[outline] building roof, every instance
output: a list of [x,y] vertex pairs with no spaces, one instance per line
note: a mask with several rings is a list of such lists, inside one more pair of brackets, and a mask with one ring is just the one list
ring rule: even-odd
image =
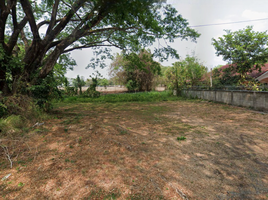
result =
[[[263,66],[262,66],[260,71],[255,69],[256,70],[254,70],[251,72],[246,73],[253,78],[254,78],[263,83],[267,83],[268,83],[268,78],[267,80],[268,76],[267,78],[268,74],[268,63],[267,63]],[[225,65],[221,67],[218,69],[221,71],[233,65]],[[264,80],[265,79],[266,79],[265,82],[263,82]],[[261,76],[263,75],[265,74],[265,76]],[[235,74],[238,75],[238,73]]]

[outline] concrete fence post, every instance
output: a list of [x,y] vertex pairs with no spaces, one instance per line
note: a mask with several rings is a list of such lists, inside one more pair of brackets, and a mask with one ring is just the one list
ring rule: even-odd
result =
[[256,92],[254,90],[253,95],[253,107],[256,111],[257,105],[256,103],[257,101],[256,97],[257,98],[256,96]]
[[231,91],[231,105],[233,105],[233,91]]

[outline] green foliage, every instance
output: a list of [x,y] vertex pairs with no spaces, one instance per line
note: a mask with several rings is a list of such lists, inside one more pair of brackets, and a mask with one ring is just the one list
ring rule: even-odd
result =
[[79,88],[79,94],[82,95],[82,86],[85,86],[86,82],[85,82],[83,77],[80,78],[79,74],[78,76],[77,74],[77,78],[73,79],[73,81],[72,82],[75,89],[76,94]]
[[28,87],[28,91],[31,97],[32,97],[35,99],[36,103],[39,107],[45,111],[48,111],[52,109],[52,104],[49,102],[53,99],[61,99],[62,97],[61,91],[57,88],[57,84],[53,75],[53,74],[49,76],[48,76],[44,79],[39,79],[39,81],[37,84],[33,85],[30,87]]
[[0,119],[3,115],[4,116],[8,113],[7,110],[7,106],[0,101]]
[[193,86],[199,85],[198,84],[199,82],[205,73],[207,73],[207,69],[196,57],[187,55],[187,57],[185,59],[183,64],[185,65],[186,70],[186,80],[188,80],[190,85]]
[[103,79],[99,79],[98,84],[98,85],[103,86],[104,86],[106,89],[109,84],[109,80],[108,80],[104,78]]
[[98,98],[90,98],[81,96],[73,97],[68,97],[63,100],[63,102],[69,103],[78,102],[145,102],[164,101],[174,101],[180,99],[172,94],[172,92],[166,91],[162,92],[146,92],[132,93],[116,94],[112,94],[102,95]]
[[234,86],[238,85],[240,78],[240,76],[235,74],[232,68],[226,68],[222,70],[215,68],[217,69],[213,69],[212,72],[213,87],[220,88],[226,86]]
[[98,84],[98,79],[97,74],[95,78],[93,76],[91,80],[93,81],[92,82],[90,85],[90,86],[86,91],[84,96],[90,97],[92,98],[96,98],[100,96],[100,92],[96,91],[96,88]]
[[182,136],[178,137],[177,136],[177,140],[182,141],[182,140],[186,140],[186,137]]
[[173,66],[164,68],[163,75],[165,77],[164,80],[165,83],[169,89],[176,89],[177,91],[178,96],[182,88],[186,87],[187,85],[194,86],[199,85],[202,78],[207,71],[207,69],[196,57],[187,55],[187,56],[184,60],[173,63]]
[[255,69],[260,70],[262,65],[266,63],[268,59],[268,50],[267,46],[268,42],[268,38],[267,31],[263,32],[257,32],[253,31],[253,27],[248,25],[245,29],[233,32],[226,30],[226,35],[224,35],[217,40],[213,38],[213,44],[216,50],[217,56],[221,55],[225,61],[228,61],[232,66],[233,71],[239,73],[242,81],[246,78],[246,74],[251,71]]
[[24,183],[20,182],[18,185],[18,187],[23,187],[24,185]]
[[75,87],[65,87],[65,89],[66,95],[71,96],[77,95],[77,92],[75,92]]
[[149,50],[141,49],[138,54],[134,53],[117,55],[110,67],[110,74],[112,78],[117,77],[119,78],[121,83],[127,87],[129,91],[152,91],[153,81],[154,77],[161,74],[161,67],[159,63],[153,60],[153,56]]
[[25,126],[25,118],[19,115],[11,115],[6,118],[0,118],[0,135],[1,137],[6,136],[14,135],[13,136],[20,134]]
[[53,69],[53,75],[55,83],[55,85],[60,86],[68,87],[69,85],[68,79],[65,76],[65,75],[67,72],[67,70],[73,70],[73,68],[77,65],[75,60],[69,56],[71,55],[69,54],[64,54],[59,57],[59,58]]

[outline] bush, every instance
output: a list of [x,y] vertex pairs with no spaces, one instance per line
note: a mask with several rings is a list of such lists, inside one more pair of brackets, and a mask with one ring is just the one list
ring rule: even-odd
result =
[[25,123],[26,119],[19,115],[11,115],[4,119],[0,119],[0,136],[15,136],[20,133],[21,133],[24,127],[26,127],[26,124],[28,123]]
[[37,105],[43,110],[47,112],[48,111],[52,109],[51,99],[61,99],[62,97],[62,93],[57,87],[55,84],[55,81],[53,77],[48,76],[46,79],[39,80],[39,82],[35,85],[32,86],[28,88],[28,92],[31,97],[33,97]]
[[0,117],[7,115],[8,111],[7,113],[7,106],[1,102],[0,103]]

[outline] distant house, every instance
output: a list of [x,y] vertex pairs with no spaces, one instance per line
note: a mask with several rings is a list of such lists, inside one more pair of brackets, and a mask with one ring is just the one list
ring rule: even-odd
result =
[[262,83],[267,83],[268,85],[268,69],[266,69],[266,71],[261,72],[263,73],[258,74],[258,76],[256,77],[256,81],[257,80]]
[[[252,70],[254,71],[246,73],[248,74],[248,75],[256,80],[257,80],[262,83],[268,83],[268,63],[266,63],[261,69],[261,71],[257,70]],[[232,65],[225,65],[221,67],[218,70],[221,72],[225,69],[230,67]]]

